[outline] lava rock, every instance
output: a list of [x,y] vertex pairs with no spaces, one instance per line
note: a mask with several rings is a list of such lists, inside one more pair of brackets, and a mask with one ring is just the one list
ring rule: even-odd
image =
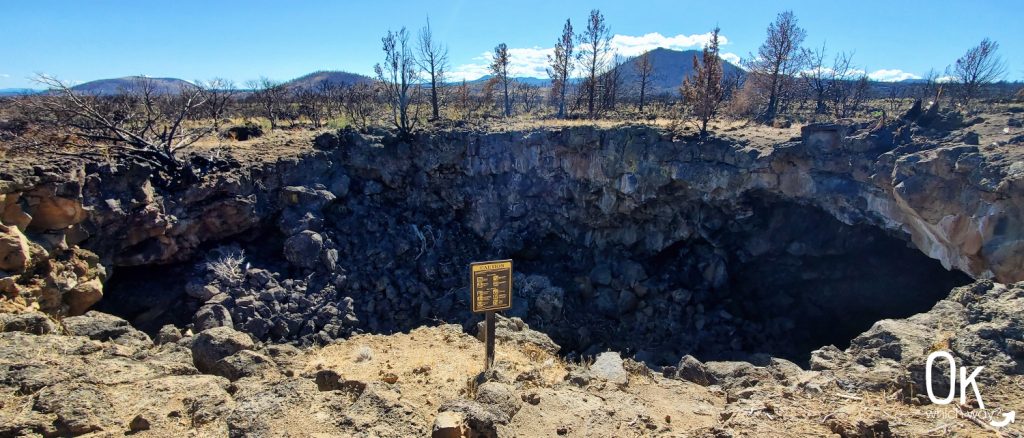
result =
[[232,318],[228,310],[223,305],[217,304],[208,304],[201,307],[193,316],[193,326],[195,332],[202,332],[206,330],[218,327],[226,327],[233,328]]
[[516,396],[514,388],[506,384],[494,381],[489,381],[480,385],[477,389],[477,394],[475,400],[483,404],[495,407],[511,419],[519,411],[522,406],[521,400]]
[[198,334],[192,344],[191,350],[193,357],[193,362],[197,369],[205,373],[214,373],[217,369],[217,362],[224,358],[243,350],[250,350],[255,346],[252,340],[247,334],[239,332],[229,327],[216,327]]
[[83,336],[99,341],[112,341],[119,344],[140,347],[144,347],[154,345],[148,335],[130,326],[128,322],[115,316],[95,311],[90,311],[81,316],[69,317],[63,320],[64,327],[70,335]]
[[34,312],[16,314],[0,313],[0,332],[12,332],[19,331],[39,335],[51,333],[56,330],[56,326],[50,318],[40,313]]
[[216,362],[213,374],[219,375],[233,381],[246,377],[259,376],[264,375],[276,369],[276,363],[268,357],[262,354],[249,350],[241,350]]
[[438,414],[432,426],[431,438],[461,438],[468,435],[468,431],[465,424],[466,420],[462,413],[453,411],[445,411]]
[[[562,348],[551,340],[549,336],[543,333],[530,329],[529,325],[519,318],[506,318],[500,315],[495,315],[496,320],[495,323],[496,340],[504,342],[512,342],[522,344],[530,344],[542,350],[555,355]],[[486,328],[484,320],[477,323],[477,338],[483,342],[486,338]]]
[[175,343],[182,339],[182,334],[180,330],[173,325],[168,324],[163,326],[159,331],[157,335],[156,344],[162,344]]
[[320,257],[320,253],[323,249],[324,245],[324,241],[320,234],[307,230],[295,235],[286,240],[284,246],[284,254],[286,259],[293,265],[309,269],[315,269],[319,263]]
[[462,399],[458,399],[445,402],[439,407],[439,412],[455,412],[461,414],[465,419],[466,424],[470,431],[470,436],[496,438],[498,435],[497,426],[506,424],[510,421],[509,417],[498,409],[475,401]]
[[590,373],[595,377],[606,380],[617,385],[627,385],[629,376],[624,367],[622,358],[615,352],[604,352],[597,356],[594,363],[590,367]]
[[709,373],[706,367],[702,362],[690,355],[682,357],[676,369],[676,377],[680,379],[689,381],[704,386],[712,385],[715,381],[714,376]]
[[55,414],[56,418],[53,425],[56,429],[46,436],[75,436],[104,430],[104,426],[112,424],[113,406],[105,393],[96,385],[78,382],[58,384],[44,388],[37,393],[33,407],[36,411]]

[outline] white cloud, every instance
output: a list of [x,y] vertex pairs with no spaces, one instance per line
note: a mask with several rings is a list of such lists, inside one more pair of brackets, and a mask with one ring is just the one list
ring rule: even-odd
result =
[[935,79],[936,82],[941,83],[947,83],[952,82],[956,79],[952,76],[947,76],[940,76]]
[[922,79],[919,75],[903,71],[899,69],[880,69],[868,74],[869,78],[876,81],[889,82],[895,82],[910,79]]
[[8,78],[11,76],[8,74],[0,74],[0,78]]
[[[543,78],[547,77],[546,70],[548,66],[548,55],[553,53],[553,48],[546,48],[534,47],[532,48],[509,48],[509,75],[513,77],[530,77]],[[464,79],[473,80],[492,73],[489,68],[494,52],[484,52],[474,58],[475,63],[462,64],[455,67],[448,74],[450,80],[459,81]]]
[[[629,57],[639,55],[645,52],[659,47],[680,50],[702,48],[711,38],[711,32],[702,34],[666,36],[656,32],[638,36],[615,34],[610,42],[612,52],[618,55]],[[526,77],[547,78],[546,70],[548,66],[548,55],[553,54],[554,48],[531,47],[533,48],[509,48],[509,75],[516,77]],[[457,65],[448,72],[448,78],[453,81],[474,80],[491,73],[489,67],[494,52],[487,51],[472,59],[474,62]],[[740,57],[732,53],[724,53],[721,58],[738,65]],[[719,34],[720,44],[728,44],[728,38]]]
[[[614,51],[623,56],[637,56],[645,52],[659,47],[677,50],[682,50],[698,48],[702,48],[711,40],[711,33],[668,36],[655,32],[639,36],[633,36],[617,34],[612,37],[611,46]],[[719,38],[721,46],[728,44],[728,39],[720,33]]]
[[720,57],[724,60],[741,67],[741,57],[735,53],[727,52],[725,53],[721,53]]

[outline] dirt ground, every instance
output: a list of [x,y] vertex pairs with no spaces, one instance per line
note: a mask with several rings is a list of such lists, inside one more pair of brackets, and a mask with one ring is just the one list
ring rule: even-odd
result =
[[[657,373],[631,373],[628,384],[621,386],[598,380],[582,388],[562,380],[572,368],[589,365],[570,363],[525,344],[497,343],[497,367],[513,377],[538,369],[543,377],[537,382],[517,382],[517,393],[525,398],[539,397],[539,404],[525,403],[506,428],[498,429],[510,436],[528,437],[553,436],[606,437],[639,436],[741,436],[758,437],[781,436],[871,436],[871,425],[887,424],[876,431],[889,430],[893,436],[967,437],[1001,435],[986,424],[989,418],[980,424],[958,415],[957,406],[919,405],[906,404],[885,393],[852,393],[825,387],[821,392],[803,391],[796,387],[767,382],[748,389],[724,389],[715,385],[705,387],[690,382],[665,378]],[[368,381],[396,377],[403,399],[418,411],[414,417],[431,420],[446,399],[472,397],[472,380],[482,369],[483,343],[454,329],[423,327],[406,334],[384,335],[359,335],[333,345],[310,351],[304,356],[306,374],[321,369],[335,369],[351,380]],[[985,387],[986,406],[1024,412],[1024,376],[1011,376],[998,388]],[[1019,436],[1022,430],[1016,423],[1001,431],[1002,436]],[[815,372],[805,372],[804,381],[816,382]]]

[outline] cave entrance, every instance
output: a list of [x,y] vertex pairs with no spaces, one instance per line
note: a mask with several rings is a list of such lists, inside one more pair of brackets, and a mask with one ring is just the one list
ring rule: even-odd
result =
[[184,287],[192,274],[192,263],[179,263],[167,265],[119,266],[113,268],[112,274],[104,286],[104,296],[92,309],[115,315],[129,321],[134,327],[151,335],[156,334],[163,325],[170,324],[181,327],[191,322],[196,306],[188,300]]
[[[899,237],[869,225],[846,225],[818,208],[767,197],[744,200],[742,208],[702,206],[689,222],[702,229],[655,252],[619,247],[561,252],[568,245],[552,245],[550,238],[542,239],[546,248],[526,248],[520,253],[530,256],[516,267],[528,274],[542,274],[565,290],[563,318],[549,322],[527,314],[523,315],[563,346],[563,352],[589,355],[610,349],[634,355],[651,365],[674,365],[682,355],[691,354],[702,360],[758,360],[766,355],[785,358],[806,366],[811,351],[829,344],[845,349],[853,338],[881,319],[906,317],[929,310],[937,301],[946,297],[952,288],[972,281],[966,274],[947,270]],[[591,253],[589,260],[581,260],[580,253]]]
[[[413,228],[395,222],[407,205],[403,202],[367,209],[354,209],[327,219],[321,232],[340,251],[336,272],[318,267],[313,273],[289,265],[282,255],[282,239],[269,232],[245,245],[247,263],[281,274],[279,281],[248,281],[223,303],[235,318],[234,326],[263,340],[308,342],[310,333],[327,340],[344,335],[332,312],[343,298],[358,317],[357,330],[379,333],[402,331],[439,322],[460,322],[471,332],[479,318],[470,312],[463,268],[472,260],[514,258],[516,271],[514,308],[504,315],[521,317],[561,345],[565,354],[592,355],[613,349],[655,366],[676,364],[687,353],[704,360],[760,360],[768,354],[806,365],[811,351],[829,344],[842,348],[881,319],[906,317],[929,309],[953,288],[972,281],[960,272],[948,271],[899,236],[870,225],[847,225],[818,208],[759,194],[719,205],[681,192],[676,199],[668,195],[619,217],[589,215],[587,224],[533,217],[501,232],[502,239],[484,240],[459,218],[436,224],[423,217],[412,222],[431,229],[430,244],[424,246]],[[105,296],[96,309],[124,317],[143,330],[154,334],[163,324],[188,325],[201,303],[185,294],[185,283],[211,280],[196,272],[203,260],[197,259],[179,265],[117,267],[105,287]],[[280,337],[250,321],[298,324]],[[249,315],[248,308],[265,311]]]

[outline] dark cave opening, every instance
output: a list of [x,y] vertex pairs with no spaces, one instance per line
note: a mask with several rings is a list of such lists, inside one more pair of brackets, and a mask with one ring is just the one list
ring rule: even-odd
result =
[[98,311],[116,315],[130,322],[134,327],[151,335],[155,334],[163,325],[170,324],[181,327],[191,322],[196,306],[185,292],[185,285],[193,269],[189,262],[168,265],[148,265],[115,267],[110,277],[104,286],[104,297],[92,308]]
[[[466,266],[470,261],[509,257],[516,261],[515,306],[505,316],[517,316],[554,339],[565,355],[591,355],[613,349],[655,366],[676,364],[681,356],[691,354],[702,360],[758,360],[766,355],[785,358],[805,366],[812,350],[831,344],[841,348],[880,319],[905,317],[927,310],[952,289],[971,280],[960,272],[948,271],[897,236],[871,225],[847,225],[820,209],[766,196],[750,196],[735,204],[689,203],[675,211],[671,222],[640,210],[630,221],[615,222],[617,227],[634,227],[633,244],[596,243],[593,226],[557,227],[548,221],[535,221],[499,241],[515,243],[500,246],[479,236],[457,219],[413,226],[415,217],[395,209],[403,206],[337,207],[318,230],[339,254],[335,271],[297,269],[281,254],[285,239],[277,228],[267,227],[234,239],[209,244],[190,261],[174,265],[116,267],[97,309],[123,317],[151,335],[165,324],[187,327],[203,302],[185,291],[211,281],[229,297],[218,302],[230,313],[235,328],[268,342],[322,343],[355,331],[389,333],[442,322],[456,322],[471,332],[480,316],[469,313]],[[226,245],[245,250],[244,278],[229,288],[203,270],[210,253]],[[645,237],[651,234],[674,235],[664,223],[687,230],[663,241],[654,251]],[[352,327],[343,325],[347,305],[359,319]]]
[[563,318],[547,322],[528,314],[519,315],[548,333],[567,353],[589,355],[610,349],[631,354],[652,365],[673,365],[682,355],[691,354],[702,360],[754,360],[765,355],[785,358],[805,366],[812,350],[829,344],[845,349],[853,338],[881,319],[902,318],[928,310],[954,287],[969,283],[972,279],[960,272],[947,270],[902,239],[871,225],[847,225],[817,208],[771,198],[745,199],[744,208],[722,210],[704,219],[714,222],[713,230],[703,230],[651,254],[632,248],[583,249],[549,235],[513,255],[531,255],[516,266],[525,274],[541,274],[566,291]]

